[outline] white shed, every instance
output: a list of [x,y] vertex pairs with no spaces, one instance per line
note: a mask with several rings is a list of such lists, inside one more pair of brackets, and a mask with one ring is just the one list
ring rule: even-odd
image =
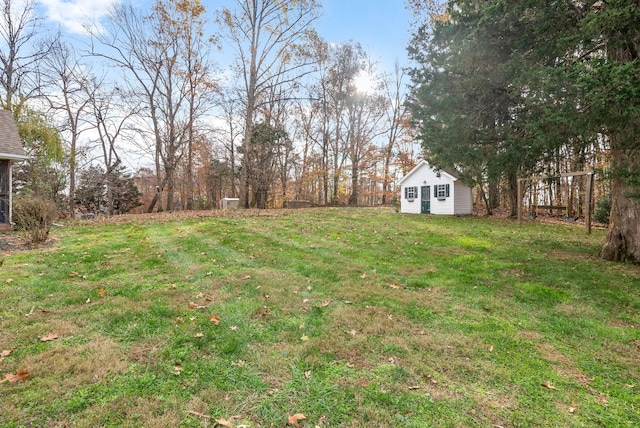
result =
[[421,160],[415,167],[400,180],[401,194],[401,213],[424,214],[467,215],[473,213],[473,201],[471,188],[459,181],[455,173],[442,170],[437,171],[431,167],[427,161]]

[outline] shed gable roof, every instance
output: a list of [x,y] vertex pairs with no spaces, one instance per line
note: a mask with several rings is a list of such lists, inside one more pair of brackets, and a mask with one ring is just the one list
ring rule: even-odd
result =
[[27,159],[24,149],[22,145],[22,141],[19,135],[17,126],[14,120],[12,112],[7,110],[0,110],[0,159],[21,160]]
[[[399,183],[401,184],[407,179],[415,173],[424,167],[435,170],[427,161],[423,159],[409,172],[401,179]],[[456,181],[458,178],[457,174],[441,168],[440,172],[449,178],[453,181]]]

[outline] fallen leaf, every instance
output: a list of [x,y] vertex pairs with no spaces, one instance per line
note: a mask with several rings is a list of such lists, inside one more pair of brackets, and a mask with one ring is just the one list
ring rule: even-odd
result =
[[104,289],[100,289],[99,288],[98,293],[100,297],[104,297],[106,294],[106,290]]
[[74,271],[70,271],[72,272],[69,272],[69,276],[74,277],[78,275],[78,273]]
[[306,335],[302,335],[300,340],[303,341],[308,341],[309,339],[310,338]]
[[305,377],[308,381],[311,377],[312,372],[310,371],[305,371]]
[[296,414],[289,416],[288,417],[288,423],[293,425],[297,427],[299,426],[299,421],[301,420],[305,420],[306,418],[305,414],[297,413]]
[[26,370],[22,370],[18,369],[15,374],[8,373],[4,374],[5,379],[1,381],[0,382],[0,383],[4,382],[15,383],[19,381],[25,381],[28,376],[28,372]]
[[0,357],[4,357],[9,355],[13,352],[9,350],[4,350],[0,352]]
[[331,304],[331,300],[328,300],[324,301],[321,305],[321,307],[326,307],[330,305]]
[[362,279],[366,279],[367,278],[367,274],[365,273],[364,272],[361,276]]
[[576,409],[575,407],[569,407],[568,412],[572,414],[575,413]]
[[204,333],[200,332],[196,334],[195,337],[197,338],[204,337]]
[[57,333],[51,333],[51,334],[41,337],[40,340],[44,342],[48,341],[52,341],[57,339],[59,337]]
[[179,323],[184,323],[184,318],[180,317],[177,317],[176,320]]
[[215,420],[215,423],[218,425],[226,427],[233,427],[233,424],[231,420],[227,420],[223,418]]
[[176,361],[174,369],[174,374],[176,375],[180,375],[183,370],[183,369],[180,363]]
[[238,327],[234,325],[235,326],[231,326],[230,329],[233,331],[237,331],[238,329]]
[[552,390],[559,390],[548,380],[541,384],[542,386]]
[[299,329],[301,330],[305,328],[305,324],[304,323],[300,323],[299,325]]
[[402,288],[398,285],[392,283],[392,284],[389,285],[390,288],[394,289],[398,289]]
[[209,321],[214,323],[215,325],[219,325],[220,323],[220,318],[218,316],[212,315],[213,316],[209,316],[208,319]]
[[307,286],[307,290],[310,291],[312,291],[313,287],[311,286]]
[[206,306],[200,305],[194,302],[189,302],[188,305],[189,308],[192,309],[201,309],[206,308]]
[[306,298],[301,302],[306,303],[310,302],[308,301],[310,300]]
[[9,283],[13,282],[13,278],[7,278],[5,281],[5,283],[9,284]]
[[250,275],[246,275],[241,279],[247,280],[251,279],[251,276]]

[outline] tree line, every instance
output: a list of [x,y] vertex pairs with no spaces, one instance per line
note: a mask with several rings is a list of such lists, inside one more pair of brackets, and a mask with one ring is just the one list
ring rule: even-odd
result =
[[[397,64],[394,72],[384,72],[355,40],[330,45],[313,29],[322,7],[314,0],[231,0],[216,10],[208,10],[200,0],[158,0],[143,8],[130,0],[115,4],[106,19],[85,25],[85,34],[71,43],[65,34],[48,32],[34,1],[3,0],[0,58],[1,107],[13,111],[31,160],[19,166],[17,190],[45,195],[69,211],[88,200],[86,195],[102,190],[102,208],[112,213],[135,204],[113,200],[134,193],[118,191],[136,182],[144,211],[211,208],[223,197],[239,197],[243,207],[282,207],[288,200],[301,199],[317,204],[375,204],[390,202],[394,177],[409,169],[416,158],[405,103],[405,70]],[[145,162],[133,171],[124,168],[138,162]]]
[[[396,195],[392,184],[415,164],[414,140],[421,144],[424,156],[436,167],[455,169],[468,184],[475,185],[488,213],[501,203],[515,212],[518,179],[544,174],[546,182],[529,185],[547,189],[550,203],[562,193],[556,177],[571,171],[594,169],[602,192],[611,194],[610,230],[601,254],[607,259],[640,261],[640,158],[637,154],[640,105],[640,63],[638,58],[640,5],[630,0],[517,0],[405,1],[415,11],[416,23],[409,49],[411,61],[409,95],[405,91],[405,69],[397,65],[394,71],[383,73],[357,42],[327,43],[313,28],[322,8],[316,0],[229,0],[217,10],[209,10],[198,0],[158,0],[143,8],[129,1],[116,4],[106,19],[86,26],[86,34],[72,45],[65,36],[47,31],[33,1],[2,0],[0,104],[14,112],[30,161],[20,166],[18,190],[44,194],[70,209],[85,199],[85,190],[96,189],[108,211],[116,212],[115,196],[131,193],[127,180],[135,180],[145,211],[211,208],[224,196],[239,197],[242,207],[280,207],[295,199],[323,205],[388,203]],[[142,168],[127,173],[122,167],[136,157],[151,161]]]
[[411,0],[419,23],[410,46],[410,57],[417,63],[411,72],[412,88],[410,98],[411,113],[427,156],[437,167],[458,169],[468,182],[478,185],[489,211],[495,207],[499,190],[506,194],[512,210],[516,207],[517,179],[545,175],[551,192],[562,173],[592,169],[610,194],[612,206],[608,236],[600,254],[607,259],[640,262],[640,164],[638,132],[640,127],[640,4],[630,0],[550,1],[454,0],[443,5],[427,0]]

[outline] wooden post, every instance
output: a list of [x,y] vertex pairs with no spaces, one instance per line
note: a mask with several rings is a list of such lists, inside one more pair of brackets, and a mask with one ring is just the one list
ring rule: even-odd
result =
[[518,179],[517,182],[517,215],[519,223],[522,223],[523,219],[522,217],[523,203],[523,198],[522,179]]
[[593,189],[594,174],[591,172],[587,174],[586,193],[586,202],[585,225],[585,229],[587,234],[591,234],[591,217]]

